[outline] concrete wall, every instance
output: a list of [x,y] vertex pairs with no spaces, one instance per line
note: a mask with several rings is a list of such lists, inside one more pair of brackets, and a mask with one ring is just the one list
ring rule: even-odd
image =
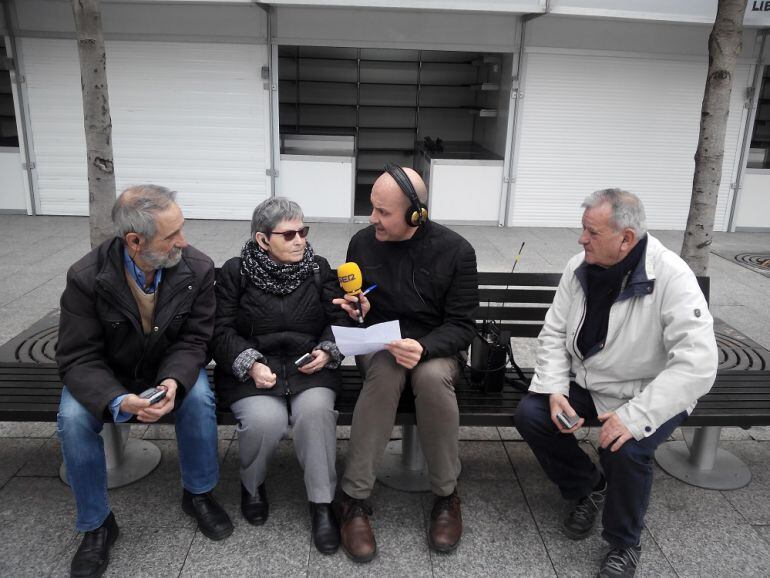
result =
[[[130,2],[103,2],[102,7],[105,38],[119,38],[125,35],[136,35],[178,40],[182,37],[193,37],[220,38],[231,41],[255,40],[266,40],[267,20],[265,11],[257,5],[201,5],[176,3],[166,4],[160,2],[149,4]],[[17,0],[15,5],[20,36],[39,35],[67,36],[74,34],[74,23],[70,1],[38,0]]]
[[[685,56],[706,56],[708,51],[708,38],[712,26],[697,24],[676,24],[656,22],[641,22],[546,15],[532,20],[527,25],[526,46],[531,47],[556,48],[583,50],[602,50]],[[754,51],[754,40],[757,32],[753,29],[744,29],[743,58],[751,58]]]
[[486,51],[495,52],[512,52],[516,48],[518,29],[518,16],[509,14],[490,14],[364,9],[281,7],[276,12],[276,24],[273,34],[280,44],[296,45],[381,47],[385,48]]

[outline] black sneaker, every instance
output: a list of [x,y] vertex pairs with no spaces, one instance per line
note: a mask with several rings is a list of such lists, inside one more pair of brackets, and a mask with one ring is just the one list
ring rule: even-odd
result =
[[571,539],[576,540],[580,540],[586,538],[591,532],[595,523],[598,512],[602,509],[607,492],[607,484],[603,478],[600,490],[594,490],[588,495],[580,499],[575,507],[562,524],[562,530],[565,535]]
[[641,545],[622,548],[612,547],[607,554],[597,575],[597,578],[632,578],[634,575],[641,556]]

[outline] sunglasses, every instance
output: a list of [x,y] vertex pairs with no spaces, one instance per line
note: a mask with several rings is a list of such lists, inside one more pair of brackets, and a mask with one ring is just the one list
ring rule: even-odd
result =
[[289,242],[293,240],[298,233],[301,238],[306,238],[308,234],[309,230],[309,226],[305,226],[298,230],[277,231],[273,231],[269,234],[271,235],[275,234],[282,235],[285,241]]

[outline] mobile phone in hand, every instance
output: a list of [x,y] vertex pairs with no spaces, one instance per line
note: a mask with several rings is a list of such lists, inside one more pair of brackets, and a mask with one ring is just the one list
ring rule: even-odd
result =
[[303,366],[313,360],[313,357],[311,353],[306,353],[303,355],[294,362],[295,364],[298,368]]
[[574,427],[578,422],[580,418],[577,414],[570,416],[566,415],[563,411],[557,414],[557,418],[564,427],[566,429],[570,429]]
[[140,394],[139,397],[142,399],[147,399],[151,405],[156,403],[160,401],[166,397],[166,391],[157,387],[151,387]]

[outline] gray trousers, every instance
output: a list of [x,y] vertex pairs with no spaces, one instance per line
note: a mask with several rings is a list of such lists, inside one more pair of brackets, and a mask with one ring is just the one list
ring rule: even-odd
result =
[[459,413],[453,384],[460,373],[460,364],[455,358],[436,358],[421,362],[411,371],[397,364],[394,357],[386,350],[358,357],[359,365],[365,373],[363,387],[355,406],[345,472],[341,486],[345,493],[356,499],[368,499],[374,486],[377,466],[382,457],[393,428],[399,400],[409,373],[415,401],[417,428],[421,446],[427,462],[431,489],[437,495],[446,496],[454,491],[460,470],[458,451]]
[[337,480],[335,466],[337,413],[334,409],[335,391],[324,387],[315,387],[290,397],[291,415],[284,397],[261,395],[244,398],[232,404],[231,408],[238,423],[237,427],[240,459],[240,474],[242,483],[253,496],[266,477],[268,465],[280,441],[292,426],[294,447],[300,464],[304,471],[304,479],[309,502],[332,503]]

